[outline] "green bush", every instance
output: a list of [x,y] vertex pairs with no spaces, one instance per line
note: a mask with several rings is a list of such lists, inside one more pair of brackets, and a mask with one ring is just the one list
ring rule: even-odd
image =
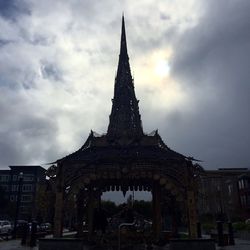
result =
[[247,229],[247,224],[244,223],[246,222],[236,222],[234,223],[233,224],[233,228],[237,231],[242,231]]
[[209,233],[211,230],[215,229],[215,225],[211,223],[204,223],[203,225],[202,223],[202,228],[205,232]]
[[189,238],[188,234],[183,233],[179,233],[179,238],[182,239],[188,239]]

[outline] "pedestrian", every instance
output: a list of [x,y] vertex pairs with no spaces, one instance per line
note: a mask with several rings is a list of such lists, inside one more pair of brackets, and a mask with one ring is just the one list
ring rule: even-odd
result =
[[28,233],[29,233],[29,227],[28,222],[24,222],[26,223],[23,223],[21,233],[22,233],[21,244],[22,245],[26,245]]
[[32,247],[36,246],[36,238],[37,228],[37,224],[34,220],[31,225],[31,236],[30,243],[30,247]]
[[99,209],[95,209],[94,214],[94,220],[93,222],[94,230],[99,230],[103,233],[101,234],[105,234],[107,225],[108,223],[107,219],[107,215],[106,211],[102,208],[97,208]]

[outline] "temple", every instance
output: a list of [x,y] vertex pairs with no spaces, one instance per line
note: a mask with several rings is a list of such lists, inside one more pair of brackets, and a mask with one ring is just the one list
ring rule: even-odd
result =
[[83,233],[83,222],[84,211],[83,206],[87,206],[88,227],[89,237],[91,237],[93,230],[93,209],[98,199],[100,200],[102,193],[108,191],[121,191],[125,194],[129,190],[149,191],[152,193],[153,215],[153,223],[152,232],[155,238],[159,238],[162,230],[162,223],[164,214],[165,208],[175,204],[185,207],[188,218],[190,237],[196,237],[196,224],[197,220],[196,209],[196,179],[200,170],[196,165],[192,163],[192,159],[185,156],[172,150],[164,143],[157,130],[149,134],[144,133],[139,108],[139,102],[135,96],[134,81],[131,74],[127,47],[124,16],[122,18],[120,52],[117,73],[115,78],[114,95],[112,102],[112,108],[108,128],[106,134],[100,135],[91,131],[86,141],[80,149],[73,153],[55,161],[48,171],[48,176],[56,179],[56,198],[54,232],[54,237],[58,237],[62,236],[63,210],[64,199],[69,193],[74,194],[77,199],[77,205],[78,235],[80,238]]

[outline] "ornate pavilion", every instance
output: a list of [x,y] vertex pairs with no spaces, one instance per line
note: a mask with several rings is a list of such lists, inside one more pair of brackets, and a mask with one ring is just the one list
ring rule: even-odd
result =
[[93,209],[96,200],[100,199],[103,192],[107,191],[121,191],[124,193],[129,190],[150,191],[152,194],[153,216],[153,223],[152,230],[155,237],[159,238],[162,228],[162,219],[164,208],[169,201],[176,206],[183,204],[186,209],[183,213],[187,215],[189,228],[190,237],[197,237],[196,226],[197,221],[196,198],[196,183],[200,169],[192,163],[192,159],[170,149],[163,141],[157,130],[149,134],[145,134],[143,130],[139,108],[134,88],[134,81],[131,74],[127,49],[124,16],[122,22],[119,62],[115,80],[114,95],[107,133],[103,135],[99,135],[91,131],[85,143],[79,150],[56,161],[54,165],[49,168],[48,173],[48,177],[55,177],[56,183],[56,193],[54,227],[54,237],[62,237],[64,197],[69,193],[73,193],[77,198],[77,207],[78,237],[82,235],[83,229],[84,203],[87,203],[88,231],[90,235],[93,230]]

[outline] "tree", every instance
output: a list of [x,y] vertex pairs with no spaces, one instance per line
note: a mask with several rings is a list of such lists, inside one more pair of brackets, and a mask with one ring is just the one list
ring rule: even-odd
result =
[[150,201],[138,200],[140,201],[136,200],[135,200],[133,204],[133,208],[135,211],[143,216],[148,219],[152,219],[152,202]]
[[36,198],[36,219],[40,220],[38,221],[41,222],[48,222],[53,223],[54,213],[54,207],[55,195],[53,191],[49,188],[48,187],[48,183],[46,184],[42,184],[38,185],[37,189]]
[[102,200],[101,203],[102,208],[105,210],[106,210],[108,217],[110,217],[118,212],[118,208],[116,204],[114,202],[107,200],[108,201]]

